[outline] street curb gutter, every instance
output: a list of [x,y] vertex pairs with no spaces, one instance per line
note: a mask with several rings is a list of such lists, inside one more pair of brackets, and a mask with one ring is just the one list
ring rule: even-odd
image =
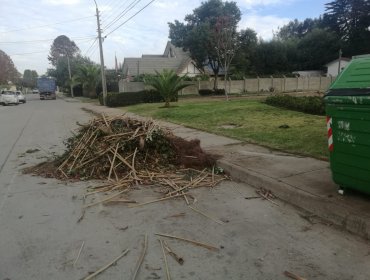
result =
[[[370,240],[370,218],[357,212],[346,205],[341,204],[338,200],[322,197],[302,190],[286,183],[248,169],[226,160],[222,159],[217,161],[217,165],[225,170],[225,172],[229,174],[233,180],[240,181],[258,189],[262,187],[263,188],[271,191],[281,200],[289,204],[293,205],[329,222],[362,237]],[[97,110],[91,109],[87,109],[93,113],[99,113]]]
[[355,234],[367,239],[370,239],[370,223],[369,219],[356,212],[352,209],[328,198],[323,198],[301,190],[293,186],[269,177],[241,167],[228,161],[220,159],[217,163],[219,167],[223,168],[225,172],[229,174],[233,180],[243,182],[258,189],[262,187],[263,188],[271,191],[281,200],[302,209],[319,217],[331,223],[341,227]]

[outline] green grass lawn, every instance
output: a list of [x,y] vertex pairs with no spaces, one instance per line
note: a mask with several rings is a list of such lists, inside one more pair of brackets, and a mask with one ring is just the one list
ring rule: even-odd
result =
[[[209,99],[187,99],[171,104],[174,106],[168,109],[160,108],[163,104],[142,104],[123,108],[126,110],[142,115],[164,120],[241,140],[266,146],[272,148],[294,153],[307,155],[319,158],[327,158],[328,155],[327,150],[326,127],[325,117],[306,114],[302,113],[274,107],[267,105],[257,100],[246,99],[234,100],[227,102],[224,99],[218,100]],[[235,128],[227,128],[222,126],[235,126]],[[281,126],[289,126],[289,128],[278,128]]]

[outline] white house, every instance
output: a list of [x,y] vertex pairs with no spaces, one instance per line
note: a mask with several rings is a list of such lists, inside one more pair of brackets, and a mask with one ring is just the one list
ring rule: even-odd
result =
[[180,48],[175,47],[171,42],[168,42],[165,49],[164,53],[161,55],[144,55],[140,58],[125,58],[123,65],[123,73],[124,79],[129,80],[133,77],[142,74],[155,74],[157,70],[160,73],[164,69],[176,71],[175,72],[180,76],[188,75],[186,76],[193,77],[202,73],[197,67],[195,63],[190,57],[188,52],[185,52]]
[[337,59],[326,64],[325,67],[327,67],[327,74],[325,74],[329,77],[330,76],[336,76],[340,73],[338,73],[338,68],[340,72],[348,65],[351,59],[343,57],[342,56],[341,60]]

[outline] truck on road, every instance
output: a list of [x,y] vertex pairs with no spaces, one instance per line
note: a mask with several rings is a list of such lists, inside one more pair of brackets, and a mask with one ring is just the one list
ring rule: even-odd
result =
[[49,99],[56,99],[56,83],[55,79],[47,77],[37,78],[37,87],[39,92],[40,98],[40,100]]

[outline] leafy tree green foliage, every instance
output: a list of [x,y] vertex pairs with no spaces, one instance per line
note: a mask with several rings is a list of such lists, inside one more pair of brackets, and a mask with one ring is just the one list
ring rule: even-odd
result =
[[4,51],[0,50],[0,84],[7,84],[9,80],[10,81],[14,83],[17,83],[20,77],[20,73],[17,70],[12,60]]
[[169,35],[171,41],[175,46],[184,48],[184,49],[189,51],[192,58],[196,63],[199,68],[204,69],[204,66],[210,65],[216,78],[215,83],[215,88],[217,88],[217,79],[220,69],[220,61],[215,48],[217,45],[217,38],[215,35],[215,28],[220,18],[227,18],[230,25],[235,31],[237,26],[237,25],[241,18],[241,13],[235,2],[224,2],[220,0],[209,0],[203,3],[190,14],[185,17],[185,23],[182,23],[176,20],[174,23],[169,23],[170,30]]
[[157,76],[150,78],[145,81],[147,85],[151,86],[160,93],[163,98],[165,102],[165,107],[170,107],[170,101],[177,98],[178,91],[190,85],[183,84],[183,78],[178,76],[173,70],[169,71],[170,70],[163,70],[162,74],[156,71]]
[[325,64],[337,58],[338,56],[338,51],[340,48],[340,41],[337,35],[330,31],[325,30],[321,29],[314,29],[300,40],[297,45],[298,57],[299,60],[297,64],[299,65],[301,70],[321,70]]
[[270,41],[262,41],[259,43],[253,58],[253,66],[254,64],[256,74],[260,75],[275,74],[284,73],[288,72],[292,69],[291,64],[290,58],[288,58],[288,47],[287,43],[277,40]]
[[326,12],[324,16],[324,19],[326,26],[336,33],[340,35],[340,37],[344,43],[344,53],[348,55],[352,55],[368,53],[370,52],[370,46],[368,43],[370,39],[370,33],[369,29],[370,25],[370,1],[366,0],[336,0],[326,4]]
[[321,28],[323,25],[323,21],[321,17],[319,18],[313,18],[315,19],[307,18],[301,22],[296,19],[281,27],[275,35],[278,39],[284,40],[302,38],[316,28]]
[[[47,70],[47,75],[56,78],[58,86],[64,88],[65,90],[69,90],[70,81],[69,80],[68,66],[67,59],[66,57],[61,57],[57,62],[55,68],[51,68]],[[87,57],[85,57],[78,55],[76,57],[70,60],[70,63],[72,75],[76,72],[80,65],[91,64],[95,64]]]
[[253,30],[249,28],[240,31],[238,35],[238,46],[239,46],[237,50],[234,58],[232,64],[234,72],[247,73],[253,72],[254,68],[252,64],[253,58],[255,55],[258,41],[257,37],[257,33]]
[[77,84],[81,84],[89,97],[91,98],[95,98],[97,97],[96,90],[97,85],[99,81],[100,73],[100,69],[98,66],[91,64],[83,64],[78,66],[77,72],[73,77],[73,81]]
[[25,69],[24,72],[22,81],[22,85],[26,87],[33,88],[35,88],[37,83],[38,74],[35,70]]
[[75,42],[70,40],[67,36],[63,35],[61,35],[54,39],[52,46],[51,44],[50,52],[48,58],[48,59],[53,66],[57,66],[58,62],[59,61],[61,57],[65,57],[67,56],[71,58],[78,54],[79,53],[79,49]]

